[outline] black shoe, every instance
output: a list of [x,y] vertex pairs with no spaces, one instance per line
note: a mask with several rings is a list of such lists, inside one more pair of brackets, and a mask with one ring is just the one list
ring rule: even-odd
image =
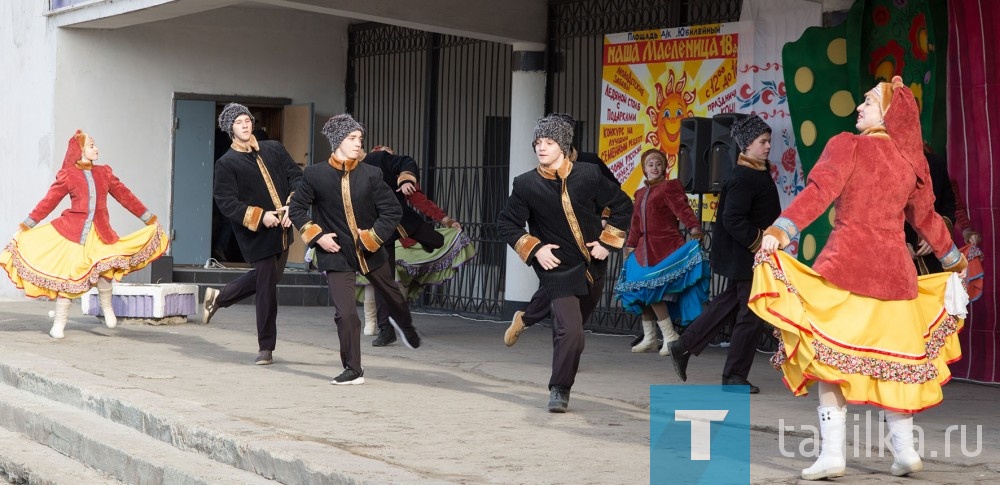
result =
[[687,378],[686,371],[691,354],[684,347],[680,340],[676,340],[666,344],[670,350],[673,367],[677,375],[682,381],[686,382]]
[[[400,337],[403,344],[408,348],[412,350],[416,349],[420,347],[420,338],[415,329],[412,325],[405,329],[401,328],[400,326],[393,318],[389,317],[389,322],[394,330]],[[393,340],[395,342],[395,334]]]
[[752,384],[745,378],[741,376],[723,376],[722,381],[723,386],[749,386],[749,394],[756,394],[760,392],[760,389]]
[[255,365],[269,365],[273,363],[272,352],[271,350],[260,350],[256,359],[255,360]]
[[402,335],[402,341],[406,346],[412,350],[418,349],[421,345],[421,338],[415,329],[412,328],[403,330]]
[[363,368],[360,373],[348,367],[338,376],[331,381],[331,384],[338,385],[359,385],[365,382],[363,375]]
[[550,400],[548,406],[548,411],[551,413],[564,413],[567,411],[570,392],[570,388],[555,387],[550,388]]
[[378,334],[371,344],[375,347],[383,347],[396,342],[397,338],[392,326],[387,325],[383,326],[380,326],[378,330]]

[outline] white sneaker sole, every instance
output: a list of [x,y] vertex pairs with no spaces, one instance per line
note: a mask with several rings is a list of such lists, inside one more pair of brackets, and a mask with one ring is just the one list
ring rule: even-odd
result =
[[332,379],[331,384],[340,386],[351,385],[359,385],[364,384],[365,380],[363,376],[358,378],[351,381],[342,382],[338,382]]
[[416,349],[409,341],[406,337],[400,326],[398,324],[392,317],[389,317],[388,320],[391,325],[394,329],[398,339],[401,342],[408,348],[412,350]]

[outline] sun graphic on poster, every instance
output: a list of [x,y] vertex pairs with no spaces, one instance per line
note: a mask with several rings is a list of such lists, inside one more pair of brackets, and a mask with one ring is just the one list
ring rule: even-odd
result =
[[683,118],[694,116],[691,107],[696,97],[695,86],[687,91],[688,77],[683,71],[676,77],[674,70],[668,70],[665,82],[655,82],[654,89],[656,95],[655,104],[647,107],[646,114],[653,128],[646,134],[645,142],[663,151],[668,157],[666,170],[670,174],[677,161],[677,154],[679,149],[681,122]]

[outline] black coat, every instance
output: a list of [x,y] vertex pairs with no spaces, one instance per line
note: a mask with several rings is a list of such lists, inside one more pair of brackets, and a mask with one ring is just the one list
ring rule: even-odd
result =
[[713,229],[712,244],[710,256],[713,271],[731,280],[751,280],[753,276],[752,270],[755,252],[759,248],[763,231],[777,219],[781,212],[780,200],[776,186],[768,170],[757,170],[741,165],[737,165],[729,178],[725,181],[721,190],[717,212],[717,222]]
[[[220,212],[230,221],[244,258],[249,263],[283,252],[291,242],[292,229],[283,230],[280,226],[269,229],[262,224],[263,212],[277,210],[256,161],[255,154],[239,152],[231,148],[215,163],[214,197]],[[278,199],[283,206],[287,203],[289,195],[295,190],[303,172],[278,141],[259,141],[259,154],[271,178]]]
[[[533,267],[543,287],[551,298],[589,294],[589,285],[586,273],[596,278],[605,272],[607,260],[586,260],[576,242],[562,205],[561,194],[561,181],[545,179],[537,170],[531,170],[514,178],[512,191],[497,220],[499,236],[513,248],[517,249],[518,243],[527,233],[541,241],[523,260]],[[603,176],[595,164],[579,163],[573,165],[565,181],[573,210],[578,221],[584,242],[598,241],[603,232],[600,208],[609,207],[611,211],[608,221],[609,230],[622,230],[621,245],[604,245],[611,250],[620,249],[631,220],[632,201],[620,188]],[[561,262],[557,268],[545,271],[533,256],[545,244],[555,244],[560,247],[552,252]]]
[[[355,272],[366,274],[387,262],[387,252],[379,245],[374,252],[367,250],[358,240],[358,235],[353,233],[349,226],[342,193],[342,179],[347,176],[350,192],[350,205],[358,228],[363,230],[372,229],[381,240],[386,241],[394,233],[401,216],[401,207],[389,186],[383,182],[381,172],[375,167],[361,163],[349,172],[335,168],[329,162],[312,165],[306,168],[302,181],[289,206],[290,216],[294,225],[306,234],[310,221],[322,228],[305,241],[308,245],[316,247],[316,266],[320,271]],[[322,235],[331,232],[335,233],[337,242],[342,248],[336,253],[327,252],[315,244]],[[359,253],[364,263],[359,260]]]
[[434,230],[433,225],[429,224],[422,216],[408,205],[405,195],[397,190],[406,183],[399,179],[404,173],[412,177],[412,182],[417,184],[419,168],[416,161],[410,156],[392,154],[386,151],[378,151],[367,154],[364,158],[363,162],[378,168],[382,171],[382,176],[385,183],[393,192],[402,209],[402,217],[399,225],[403,232],[401,234],[398,230],[387,239],[386,244],[403,236],[411,236],[417,234],[422,225],[429,226],[430,231]]
[[603,176],[617,185],[620,186],[621,184],[607,165],[596,153],[590,152],[578,152],[576,161],[586,163],[593,164],[597,166]]

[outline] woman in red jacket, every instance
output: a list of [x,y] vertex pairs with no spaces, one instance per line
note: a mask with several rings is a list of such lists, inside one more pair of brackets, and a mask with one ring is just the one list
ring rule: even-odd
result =
[[[113,173],[109,166],[93,164],[98,158],[98,150],[92,138],[78,130],[70,139],[62,167],[46,195],[20,225],[20,230],[0,254],[0,263],[14,284],[30,298],[43,297],[56,300],[55,321],[49,333],[52,338],[63,338],[71,298],[78,297],[97,285],[106,326],[114,329],[116,320],[111,304],[112,279],[119,280],[128,273],[142,268],[163,254],[168,246],[167,236],[155,218],[139,200]],[[120,238],[110,225],[107,204],[107,195],[112,195],[125,208],[145,222],[146,227]],[[68,194],[72,205],[49,223],[38,225],[40,221],[50,214]]]
[[[625,248],[628,255],[616,287],[619,298],[627,312],[640,313],[644,333],[643,340],[631,348],[633,352],[646,352],[657,349],[656,324],[660,327],[664,339],[660,355],[669,355],[668,343],[680,338],[673,326],[674,321],[683,326],[688,324],[701,313],[702,304],[706,301],[710,275],[708,261],[699,244],[704,233],[699,221],[690,206],[679,180],[666,178],[666,156],[659,149],[648,149],[641,155],[641,165],[647,185],[636,190],[631,226]],[[688,242],[677,224],[682,221],[694,240]]]
[[[934,197],[928,164],[923,155],[918,109],[913,94],[898,76],[870,90],[857,110],[857,134],[842,133],[830,139],[808,178],[808,185],[763,235],[749,302],[752,310],[779,330],[781,342],[772,362],[783,371],[785,384],[797,395],[806,395],[809,385],[818,384],[821,451],[816,463],[802,471],[802,479],[815,480],[841,476],[845,473],[846,403],[871,404],[883,409],[889,426],[895,459],[890,472],[898,477],[923,469],[913,441],[913,414],[941,403],[941,386],[951,378],[947,364],[962,358],[957,334],[963,325],[965,297],[959,277],[942,272],[919,277],[907,251],[903,229],[905,219],[930,245],[944,270],[964,274],[967,262],[955,246],[942,217],[934,212]],[[781,252],[775,253],[833,204],[833,231],[812,269]]]

